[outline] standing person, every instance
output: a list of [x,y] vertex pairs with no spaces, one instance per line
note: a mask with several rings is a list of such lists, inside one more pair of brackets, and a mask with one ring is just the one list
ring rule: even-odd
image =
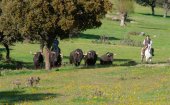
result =
[[144,47],[145,51],[147,47],[151,48],[152,42],[152,41],[149,35],[147,35],[143,42]]
[[148,48],[154,57],[152,45],[152,41],[149,35],[147,35],[143,42],[143,46],[144,45],[142,49],[141,48],[141,53],[142,57],[141,60],[143,63],[143,59],[145,55],[145,50]]

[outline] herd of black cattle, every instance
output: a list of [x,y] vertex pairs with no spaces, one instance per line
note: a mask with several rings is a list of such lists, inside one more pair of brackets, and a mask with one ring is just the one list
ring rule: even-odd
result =
[[[70,54],[69,58],[70,64],[74,64],[75,66],[79,66],[82,60],[83,59],[84,59],[85,65],[86,66],[93,66],[95,65],[98,58],[98,56],[94,50],[89,51],[85,54],[82,53],[84,52],[80,49],[75,49],[77,50],[72,51]],[[61,52],[56,52],[52,51],[51,50],[49,59],[50,61],[50,66],[53,67],[60,67],[62,64],[62,57],[60,53]],[[34,54],[34,58],[33,59],[35,68],[38,69],[43,67],[44,63],[44,58],[41,52],[38,52]],[[100,64],[103,65],[112,64],[114,55],[113,53],[107,52],[107,53],[103,55],[100,58],[99,56]]]

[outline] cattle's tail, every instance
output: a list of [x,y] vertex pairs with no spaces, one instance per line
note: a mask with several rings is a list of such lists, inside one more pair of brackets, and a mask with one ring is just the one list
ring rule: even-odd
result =
[[154,48],[151,48],[150,52],[153,57],[154,55]]

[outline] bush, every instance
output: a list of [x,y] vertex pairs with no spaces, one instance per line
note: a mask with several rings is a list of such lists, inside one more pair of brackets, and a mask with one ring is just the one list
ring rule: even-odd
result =
[[112,44],[111,41],[110,41],[108,36],[104,35],[102,36],[99,37],[101,38],[94,40],[92,40],[92,43],[103,44]]
[[125,38],[121,40],[120,43],[121,45],[125,45],[138,47],[142,47],[143,46],[141,41],[136,41],[129,38]]

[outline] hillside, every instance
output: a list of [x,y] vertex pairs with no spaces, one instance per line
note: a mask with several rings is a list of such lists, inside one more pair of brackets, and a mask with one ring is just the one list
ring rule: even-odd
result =
[[[81,48],[85,52],[91,50],[95,50],[99,56],[109,51],[115,53],[115,59],[112,66],[101,66],[98,61],[95,67],[84,67],[84,60],[78,68],[68,64],[64,65],[60,68],[55,68],[50,71],[42,70],[34,70],[33,65],[33,55],[31,55],[29,51],[34,52],[39,51],[39,44],[19,43],[11,47],[11,56],[15,63],[8,64],[1,61],[0,64],[1,71],[0,78],[0,105],[3,104],[40,105],[126,105],[169,105],[170,95],[170,67],[167,61],[170,57],[170,40],[170,17],[164,18],[162,16],[162,9],[158,8],[156,10],[156,16],[149,15],[151,9],[149,8],[136,5],[135,12],[128,17],[134,21],[126,24],[128,25],[125,27],[120,27],[118,21],[112,21],[108,19],[102,19],[103,24],[100,28],[87,30],[81,33],[78,38],[76,38],[61,40],[59,45],[63,56],[63,62],[67,63],[70,52],[77,48]],[[141,64],[140,59],[140,51],[141,47],[124,45],[120,43],[123,39],[129,38],[140,43],[146,36],[136,35],[127,35],[131,32],[144,32],[152,38],[153,42],[153,46],[155,49],[155,55],[153,58],[153,64]],[[26,80],[30,77],[36,77],[36,76],[40,77],[40,83],[34,87],[25,87]],[[109,37],[108,43],[106,44],[94,42],[99,40],[102,35]],[[16,61],[23,62],[23,70],[15,70],[15,65]],[[18,89],[12,82],[18,79],[22,82]],[[5,51],[1,46],[0,50],[4,55]]]

